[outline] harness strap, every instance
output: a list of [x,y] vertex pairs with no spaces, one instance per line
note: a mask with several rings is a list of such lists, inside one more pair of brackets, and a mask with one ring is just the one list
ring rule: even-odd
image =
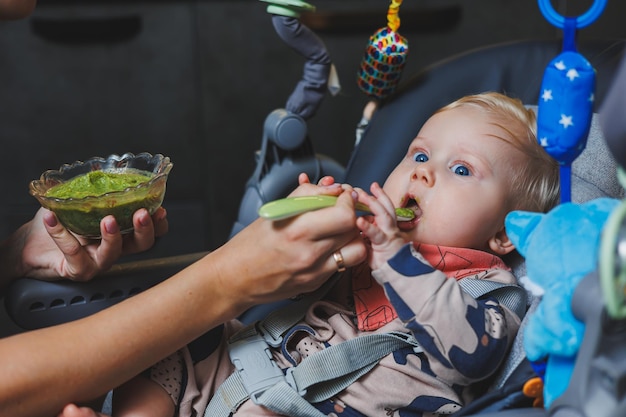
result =
[[[256,402],[262,401],[264,403],[272,404],[272,411],[281,410],[279,412],[285,415],[303,417],[326,417],[294,390],[287,382],[283,380],[268,388]],[[240,406],[251,397],[245,389],[239,372],[235,372],[220,386],[208,405],[205,411],[204,417],[227,417],[235,413]]]
[[[273,386],[260,397],[257,403],[275,412],[285,416],[298,417],[326,417],[326,415],[318,410],[309,402],[295,391],[285,380]],[[204,417],[209,417],[206,413]]]
[[[310,404],[317,403],[332,397],[342,391],[372,369],[385,356],[402,348],[411,347],[418,352],[422,351],[413,337],[404,333],[395,332],[391,333],[365,335],[327,348],[308,357],[295,367],[289,368],[280,382],[268,380],[268,385],[264,387],[253,384],[258,390],[251,392],[247,389],[245,380],[248,376],[245,368],[239,369],[222,384],[207,407],[205,417],[227,416],[235,412],[240,405],[249,398],[256,403],[280,414],[296,417],[318,417],[325,416]],[[233,363],[239,363],[237,346],[235,345]],[[272,359],[268,358],[270,366],[276,365]]]
[[517,285],[511,284],[506,284],[493,281],[470,278],[464,278],[459,281],[459,285],[469,294],[476,299],[487,295],[492,296],[501,304],[513,311],[522,320],[525,314],[527,307],[527,299],[528,295],[525,289]]
[[398,332],[371,334],[358,337],[327,348],[308,357],[290,371],[296,384],[295,389],[301,392],[306,390],[304,397],[311,402],[316,403],[332,397],[342,391],[372,368],[384,357],[393,352],[405,347],[411,347],[420,352],[423,351],[412,335]]
[[[261,330],[266,341],[273,347],[278,347],[282,344],[283,334],[295,325],[302,320],[310,306],[315,302],[322,299],[337,282],[343,274],[337,273],[329,279],[315,291],[304,295],[299,299],[283,307],[271,312],[261,320],[257,322],[255,326]],[[239,332],[231,337],[231,341],[240,339],[249,335]]]
[[[287,368],[285,375],[273,359],[270,346],[275,348],[281,345],[284,333],[300,321],[312,303],[322,298],[337,281],[338,273],[316,291],[285,307],[272,312],[264,319],[241,330],[231,337],[229,349],[231,360],[237,369],[218,389],[205,410],[204,417],[229,417],[248,399],[277,413],[294,417],[325,417],[311,404],[320,402],[336,395],[371,370],[384,357],[400,348],[411,347],[418,352],[423,351],[412,335],[396,332],[361,336],[327,348],[308,357],[295,367]],[[520,286],[464,277],[459,283],[463,290],[477,299],[489,295],[523,319],[526,308],[527,292]]]

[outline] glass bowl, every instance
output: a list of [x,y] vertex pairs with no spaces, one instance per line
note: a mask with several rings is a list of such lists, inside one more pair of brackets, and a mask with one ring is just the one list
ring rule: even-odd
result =
[[[106,158],[98,157],[63,165],[57,170],[46,170],[38,180],[31,181],[29,188],[30,192],[40,203],[44,207],[54,212],[62,224],[75,234],[90,238],[100,238],[100,222],[106,215],[114,215],[123,234],[133,230],[132,216],[135,211],[145,207],[152,215],[163,202],[168,175],[173,166],[169,158],[160,154],[140,153],[136,155],[132,153],[126,153],[121,156],[113,154]],[[58,185],[70,182],[78,177],[83,177],[79,181],[90,186],[99,181],[103,187],[93,192],[78,189],[78,183],[66,195],[55,197],[49,190]],[[141,174],[146,176],[145,181],[121,182],[122,177],[115,174]],[[110,188],[112,183],[117,183],[115,188]],[[114,177],[113,181],[105,180],[110,177]],[[94,174],[95,170],[103,173]]]

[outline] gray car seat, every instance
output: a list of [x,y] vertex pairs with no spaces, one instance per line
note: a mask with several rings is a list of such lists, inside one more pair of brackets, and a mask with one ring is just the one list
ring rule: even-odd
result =
[[[467,52],[434,65],[412,77],[393,95],[382,102],[364,133],[349,162],[344,182],[367,189],[373,181],[382,182],[402,157],[408,145],[424,122],[436,109],[464,95],[489,91],[498,91],[519,98],[525,103],[537,104],[543,71],[547,63],[560,52],[561,43],[556,41],[525,41],[502,44]],[[525,359],[519,337],[508,360],[486,389],[491,393],[465,408],[459,415],[483,414],[498,411],[492,416],[499,416],[502,410],[511,409],[510,415],[544,415],[544,410],[529,408],[533,400],[522,394],[521,387],[534,373]],[[603,139],[597,117],[594,117],[587,147],[573,165],[572,200],[578,202],[604,196],[624,198],[624,191],[616,178],[616,164]],[[596,112],[609,90],[626,45],[623,40],[615,41],[591,41],[580,44],[578,49],[592,64],[597,71]],[[245,313],[242,319],[246,322],[251,322],[291,302],[291,300],[257,307]],[[518,277],[525,273],[522,259],[510,259]],[[529,311],[535,308],[539,299],[530,297]]]
[[[543,69],[548,61],[559,53],[560,43],[544,44],[538,48],[528,47],[533,41],[513,43],[467,53],[435,66],[414,77],[393,97],[377,111],[360,145],[356,150],[348,167],[347,182],[364,187],[373,181],[383,180],[403,154],[404,150],[428,115],[444,104],[464,95],[490,90],[500,91],[519,98],[526,103],[537,103]],[[489,388],[492,395],[487,395],[465,408],[459,415],[520,416],[547,415],[544,410],[529,408],[531,401],[521,393],[521,386],[533,373],[525,360],[519,336],[508,361]],[[624,190],[617,180],[615,163],[602,137],[598,121],[595,116],[586,151],[573,164],[572,201],[583,201],[603,196],[624,198]],[[616,69],[624,54],[624,41],[613,42],[592,42],[579,44],[579,51],[590,60],[597,71],[596,111],[598,111],[611,87]],[[599,415],[597,408],[593,414],[582,414],[581,391],[572,391],[568,400],[575,406],[560,409],[559,415]],[[602,330],[602,315],[588,313],[586,318]],[[515,270],[518,277],[524,273],[523,263],[517,261]],[[375,155],[386,162],[374,164],[365,155]],[[403,146],[387,146],[389,138],[402,142]],[[392,133],[385,131],[386,126],[398,126]],[[529,308],[534,308],[539,300],[535,298]],[[594,306],[602,305],[596,297]],[[591,293],[583,290],[578,295]],[[588,284],[587,289],[593,288],[593,284]],[[618,401],[624,395],[619,392]],[[475,54],[483,55],[478,60]]]
[[[382,181],[401,158],[406,148],[424,122],[434,110],[464,95],[488,91],[499,91],[519,98],[527,104],[536,104],[544,66],[560,52],[560,40],[529,40],[495,45],[466,52],[433,65],[410,78],[391,96],[382,102],[350,159],[343,181],[366,189],[372,181]],[[181,268],[203,254],[192,254],[186,258],[167,259],[158,268],[159,260],[138,265],[133,264],[120,267],[118,278],[105,283],[97,279],[90,283],[59,282],[51,283],[25,279],[17,281],[7,292],[8,309],[12,318],[20,324],[36,328],[78,318],[122,300],[170,275],[171,271]],[[602,195],[623,196],[623,190],[614,179],[615,168],[603,163],[600,167],[609,171],[599,171],[587,163],[601,157],[596,149],[595,141],[590,139],[586,152],[592,152],[588,158],[581,156],[574,166],[573,199],[586,199]],[[601,40],[580,42],[579,50],[597,70],[596,106],[602,105],[626,46],[623,40]],[[245,321],[253,320],[275,309],[275,304],[257,307],[241,317]],[[285,195],[292,189],[282,184],[286,189],[273,189],[274,199]],[[511,370],[504,368],[503,375],[506,380],[518,367],[514,362]],[[516,271],[524,271],[521,262]],[[253,218],[256,213],[246,213]]]

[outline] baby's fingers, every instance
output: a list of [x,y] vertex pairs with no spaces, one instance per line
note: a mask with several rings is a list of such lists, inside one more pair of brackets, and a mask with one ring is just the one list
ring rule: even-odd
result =
[[[369,195],[360,189],[356,189],[358,201],[368,206],[370,211],[375,217],[375,221],[379,227],[392,228],[396,226],[395,215],[395,210],[392,203],[387,198],[387,202],[379,200],[376,196]],[[387,197],[383,194],[383,198]]]
[[370,189],[373,195],[376,199],[385,209],[388,214],[395,220],[395,207],[392,201],[376,181],[371,185]]
[[288,195],[291,197],[303,196],[324,195],[332,195],[337,196],[342,193],[342,189],[341,184],[337,183],[333,183],[332,185],[324,186],[320,186],[313,184],[305,182],[300,184],[293,192]]
[[374,223],[370,222],[367,218],[363,217],[359,217],[356,221],[356,226],[369,241],[373,244],[380,244],[384,242],[385,235],[378,226]]

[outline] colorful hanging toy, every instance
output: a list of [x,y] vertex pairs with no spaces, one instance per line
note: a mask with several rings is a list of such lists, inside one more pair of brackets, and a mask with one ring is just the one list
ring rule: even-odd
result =
[[541,144],[551,156],[560,163],[561,202],[571,201],[571,164],[578,157],[585,147],[593,113],[595,82],[595,70],[587,60],[577,52],[575,42],[576,30],[591,24],[602,14],[608,0],[596,0],[586,13],[578,17],[563,17],[555,11],[549,0],[538,0],[539,9],[550,24],[564,31],[562,53],[550,62],[545,70],[539,99],[537,123],[537,137]]
[[[602,14],[608,0],[596,0],[586,13],[576,18],[560,16],[554,9],[549,0],[538,0],[539,9],[548,22],[564,32],[562,52],[546,66],[540,91],[537,120],[537,139],[550,155],[560,163],[561,203],[568,203],[571,199],[571,165],[585,148],[593,114],[595,83],[595,70],[586,58],[577,52],[575,43],[576,31],[593,23]],[[576,262],[544,262],[549,258],[555,260],[568,258],[554,253],[546,252],[546,245],[536,245],[537,262],[531,262],[528,243],[522,243],[511,237],[517,248],[526,258],[529,277],[534,280],[543,279],[546,292],[535,314],[530,319],[524,335],[524,347],[531,364],[542,382],[544,407],[548,408],[566,389],[571,378],[584,327],[573,315],[570,308],[572,294],[580,280],[596,266],[597,262],[592,256],[577,258]],[[539,237],[559,236],[562,240],[561,244],[548,246],[568,253],[593,254],[598,242],[604,223],[616,204],[607,200],[595,200],[584,205],[562,204],[546,215],[542,215],[542,223],[525,221],[543,233],[534,231],[536,242],[546,242]],[[522,224],[514,213],[507,217],[507,231],[514,237],[516,224]],[[546,270],[546,266],[557,268],[557,272]],[[585,213],[584,207],[590,207],[589,214]],[[554,277],[558,277],[557,281],[547,282]],[[531,236],[530,232],[524,231],[526,237]],[[568,235],[562,231],[573,231]],[[532,266],[537,267],[533,275]],[[604,204],[602,211],[597,207]],[[573,239],[581,236],[585,239]]]
[[383,99],[394,91],[400,79],[403,68],[406,62],[408,51],[408,41],[397,32],[400,25],[398,13],[402,0],[391,0],[387,15],[388,24],[374,33],[370,38],[359,70],[357,82],[360,89],[372,98]]

